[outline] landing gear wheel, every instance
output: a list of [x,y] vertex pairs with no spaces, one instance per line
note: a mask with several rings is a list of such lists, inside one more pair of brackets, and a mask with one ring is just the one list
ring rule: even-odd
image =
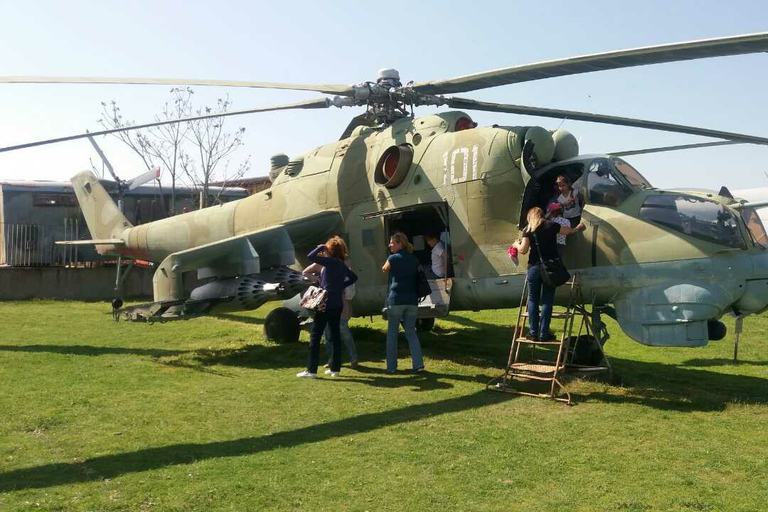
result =
[[278,307],[270,312],[267,316],[264,323],[264,332],[267,339],[281,344],[286,343],[293,343],[298,341],[300,330],[299,321],[294,311],[285,307]]
[[416,329],[419,331],[431,331],[435,324],[435,318],[419,318],[416,322]]
[[594,336],[590,335],[582,335],[578,337],[574,336],[570,337],[569,348],[572,363],[580,365],[593,366],[600,366],[603,362],[603,353],[600,349],[598,342]]

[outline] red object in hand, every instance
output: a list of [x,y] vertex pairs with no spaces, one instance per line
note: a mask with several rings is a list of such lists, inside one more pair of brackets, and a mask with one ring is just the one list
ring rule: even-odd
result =
[[518,249],[513,245],[508,247],[508,252],[507,250],[509,256],[512,261],[516,266],[519,265],[518,256]]

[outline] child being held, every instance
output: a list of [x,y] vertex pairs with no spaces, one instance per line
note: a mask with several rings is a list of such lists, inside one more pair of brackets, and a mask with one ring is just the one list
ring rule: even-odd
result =
[[559,194],[556,199],[563,209],[563,217],[570,221],[570,227],[574,227],[580,223],[584,199],[580,188],[572,184],[569,178],[565,175],[559,175],[556,180],[556,186]]
[[[548,205],[547,210],[547,218],[553,222],[562,226],[571,227],[571,222],[563,216],[563,206],[558,202],[553,202]],[[556,236],[557,250],[561,260],[564,256],[566,244],[566,235],[558,234]]]
[[[571,228],[571,222],[563,216],[563,206],[558,202],[553,202],[548,205],[546,218],[552,222],[566,227]],[[561,259],[564,257],[566,242],[566,235],[558,234],[556,236],[556,245],[558,253]],[[508,255],[515,265],[519,266],[518,253],[517,248],[513,245],[508,248]]]

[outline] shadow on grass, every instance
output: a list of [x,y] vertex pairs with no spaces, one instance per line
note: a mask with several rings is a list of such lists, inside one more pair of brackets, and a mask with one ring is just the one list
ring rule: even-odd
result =
[[67,355],[92,356],[111,355],[126,355],[147,356],[155,358],[177,356],[188,353],[190,351],[178,350],[156,349],[130,348],[81,345],[30,345],[14,346],[0,345],[0,351],[11,352],[46,353],[51,353]]
[[747,366],[768,366],[768,361],[738,360],[735,364],[732,358],[715,358],[713,359],[691,359],[681,363],[682,366],[701,367],[738,366],[742,365]]
[[478,375],[472,376],[456,374],[449,374],[432,372],[428,370],[414,375],[408,370],[402,370],[391,376],[384,369],[361,366],[355,370],[363,376],[356,376],[348,377],[342,372],[343,382],[353,382],[376,387],[389,388],[410,387],[417,391],[427,391],[453,388],[454,384],[445,381],[463,381],[484,384],[491,378],[486,375]]
[[577,401],[584,402],[595,401],[609,403],[633,403],[662,410],[672,410],[682,412],[705,412],[722,411],[730,404],[740,403],[755,404],[768,404],[768,379],[750,376],[729,374],[706,370],[685,368],[678,365],[610,358],[614,371],[614,379],[620,387],[605,391],[582,394],[577,397]]
[[280,448],[289,448],[372,431],[390,426],[408,423],[445,414],[475,409],[495,404],[511,399],[511,395],[481,391],[472,394],[431,403],[414,405],[388,411],[366,414],[340,420],[262,436],[200,444],[186,443],[98,457],[75,463],[55,463],[0,473],[0,493],[25,489],[42,488],[115,478],[124,474],[146,471],[181,464],[187,464],[209,459],[257,454]]
[[[488,324],[480,324],[485,327],[474,329],[463,329],[455,330],[439,323],[433,331],[419,331],[418,335],[424,356],[434,360],[449,361],[462,365],[469,365],[494,368],[502,368],[506,362],[513,332],[513,326],[499,326]],[[374,349],[377,356],[376,360],[382,360],[385,355],[385,333],[373,327],[357,326],[351,329],[357,343],[361,346],[367,344]],[[400,357],[408,354],[407,347],[403,353],[403,348],[407,346],[407,342],[401,329],[398,339],[398,344]]]
[[[484,322],[481,322],[462,316],[451,314],[444,318],[444,320],[457,323],[457,324],[475,329],[481,329],[485,330],[490,329],[498,330],[507,328],[498,325]],[[516,318],[515,316],[510,315],[511,326],[513,326]]]
[[242,316],[234,314],[221,313],[209,315],[215,318],[232,321],[248,324],[255,325],[263,325],[264,321],[264,318],[259,318],[247,316]]

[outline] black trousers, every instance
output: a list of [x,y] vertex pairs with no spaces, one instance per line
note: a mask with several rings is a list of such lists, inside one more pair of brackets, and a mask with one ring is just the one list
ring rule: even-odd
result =
[[314,320],[310,336],[310,350],[307,371],[311,373],[317,373],[317,369],[319,364],[320,348],[320,343],[327,324],[330,329],[330,340],[332,351],[330,366],[331,371],[336,372],[340,371],[341,359],[340,316],[341,318],[342,308],[328,309],[322,312],[316,312],[314,316]]

